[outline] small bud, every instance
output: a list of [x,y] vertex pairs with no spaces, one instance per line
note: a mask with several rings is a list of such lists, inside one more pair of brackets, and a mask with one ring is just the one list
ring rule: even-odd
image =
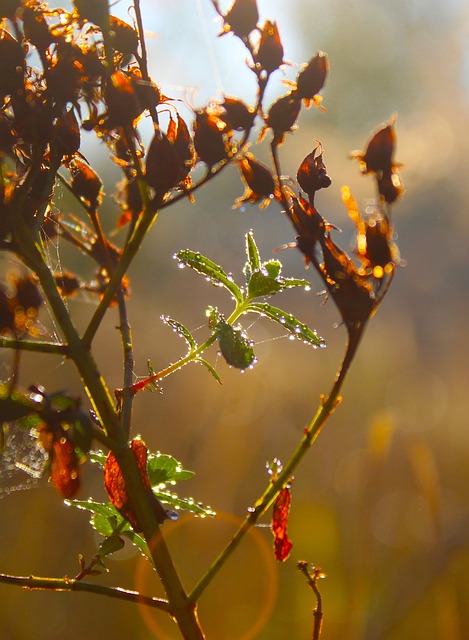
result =
[[146,178],[148,183],[155,191],[157,197],[161,198],[173,188],[177,186],[184,176],[182,170],[183,166],[174,146],[167,136],[161,132],[157,132],[153,138],[147,153],[146,166]]
[[72,190],[91,207],[95,207],[101,202],[102,182],[97,173],[86,163],[78,158],[74,158],[70,164],[70,169],[72,177],[71,182]]
[[124,55],[129,56],[135,55],[138,49],[139,43],[137,32],[128,24],[122,20],[112,15],[109,18],[109,31],[112,47],[116,50]]
[[207,164],[210,168],[219,162],[228,158],[231,152],[229,145],[230,133],[223,131],[223,123],[217,118],[207,113],[206,109],[197,111],[194,126],[194,145],[198,158]]
[[283,56],[284,52],[276,22],[272,22],[267,20],[263,28],[258,48],[254,56],[255,65],[259,70],[264,71],[269,75],[280,67],[284,63]]
[[[326,167],[323,161],[323,156],[322,145],[319,143],[312,152],[305,157],[300,166],[297,173],[297,179],[299,184],[308,196],[311,202],[314,202],[314,196],[315,192],[323,188],[329,187],[332,181],[328,175]],[[316,154],[319,149],[319,155]]]
[[66,272],[55,274],[54,278],[57,286],[60,292],[63,297],[69,297],[73,296],[77,293],[80,288],[80,282],[78,278],[73,274]]
[[16,95],[24,90],[24,83],[23,76],[25,69],[25,58],[23,49],[20,43],[10,35],[7,31],[0,29],[0,96],[11,95]]
[[300,72],[297,77],[297,93],[300,99],[302,99],[308,104],[312,100],[319,104],[320,100],[318,95],[324,86],[329,70],[329,63],[327,54],[319,50],[315,55]]
[[239,159],[239,165],[243,181],[246,183],[246,190],[244,195],[236,200],[235,206],[239,207],[245,202],[249,202],[254,203],[261,202],[261,208],[264,208],[270,201],[270,197],[276,193],[276,186],[273,175],[269,169],[261,163],[250,153],[246,153],[243,157]]
[[140,102],[131,78],[121,72],[114,72],[106,86],[105,94],[107,109],[107,119],[105,123],[105,128],[109,130],[118,127],[124,127],[133,123],[142,113],[144,109]]
[[252,128],[255,117],[255,113],[253,109],[249,107],[242,101],[236,98],[226,97],[226,95],[223,102],[220,106],[220,113],[217,114],[220,120],[225,123],[226,127],[237,131],[247,131]]
[[266,124],[260,135],[261,140],[268,129],[272,129],[274,135],[273,144],[278,146],[284,142],[285,133],[293,129],[299,114],[301,106],[301,101],[293,91],[277,99],[270,108],[265,119]]
[[224,21],[224,27],[221,35],[230,32],[242,39],[247,39],[250,33],[256,28],[259,16],[256,0],[235,0],[230,8],[223,17]]

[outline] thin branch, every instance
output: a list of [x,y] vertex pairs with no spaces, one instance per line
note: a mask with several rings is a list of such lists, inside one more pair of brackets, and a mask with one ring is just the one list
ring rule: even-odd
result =
[[251,527],[255,525],[272,504],[280,491],[286,485],[301,461],[319,434],[327,420],[332,414],[341,400],[339,393],[355,354],[363,334],[364,325],[361,330],[352,336],[349,334],[347,346],[341,366],[328,397],[322,400],[315,416],[309,426],[305,429],[304,434],[297,448],[274,482],[270,482],[264,493],[256,502],[254,506],[248,509],[248,514],[231,540],[202,577],[189,595],[189,599],[195,603],[227,560],[238,546]]
[[56,591],[87,592],[127,601],[159,609],[170,614],[171,610],[168,601],[162,599],[146,596],[134,591],[123,589],[119,587],[110,587],[98,584],[84,582],[69,578],[57,578],[30,576],[17,576],[4,574],[0,574],[0,583],[15,585],[27,590],[49,590]]
[[60,355],[67,358],[69,354],[69,348],[67,344],[42,341],[20,340],[3,336],[0,336],[0,347],[40,353],[46,353]]

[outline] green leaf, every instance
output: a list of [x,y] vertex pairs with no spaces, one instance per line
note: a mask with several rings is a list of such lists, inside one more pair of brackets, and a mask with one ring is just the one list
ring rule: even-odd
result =
[[254,236],[252,230],[246,234],[246,252],[248,260],[247,266],[249,267],[251,274],[255,271],[259,270],[261,266],[261,260],[257,245],[254,239]]
[[104,452],[100,451],[90,451],[88,455],[91,462],[98,464],[101,468],[104,468],[107,456]]
[[147,461],[147,468],[149,480],[152,487],[155,487],[169,483],[174,483],[180,480],[188,479],[194,476],[194,472],[183,469],[180,463],[174,458],[167,454],[155,454],[149,453]]
[[124,542],[120,536],[116,535],[111,535],[102,542],[99,549],[99,556],[104,557],[111,554],[116,552],[122,549],[124,545]]
[[179,336],[184,338],[189,348],[189,352],[196,350],[198,345],[196,341],[189,330],[185,326],[173,319],[168,316],[161,316],[161,320],[167,325],[171,327]]
[[262,269],[265,270],[270,277],[276,280],[280,283],[283,282],[283,278],[279,280],[282,269],[282,265],[280,261],[276,260],[270,260],[262,264]]
[[286,329],[291,335],[307,344],[317,347],[325,347],[325,341],[313,330],[290,314],[267,303],[256,303],[254,302],[249,304],[247,310],[256,312],[267,317],[273,321],[276,322]]
[[209,362],[202,358],[196,358],[193,362],[201,364],[207,368],[208,370],[219,384],[222,384],[222,381],[217,371],[216,370]]
[[229,365],[243,370],[255,363],[255,355],[250,342],[246,334],[240,329],[236,329],[222,319],[215,328],[221,353]]
[[174,493],[159,491],[154,491],[155,495],[162,503],[171,505],[177,510],[181,509],[186,510],[196,515],[204,517],[211,516],[215,516],[216,514],[209,506],[205,506],[199,502],[195,502],[193,498],[181,498]]
[[231,293],[237,302],[243,302],[243,295],[241,290],[229,275],[218,265],[200,253],[189,250],[180,250],[175,256],[181,263],[191,268],[207,278],[216,286],[223,286]]
[[282,284],[275,279],[269,276],[267,272],[263,270],[259,270],[253,272],[249,281],[248,288],[248,298],[252,299],[255,298],[274,294],[282,289]]
[[113,536],[116,529],[115,523],[110,517],[97,513],[96,513],[91,516],[90,522],[94,529],[100,534],[106,537]]
[[132,544],[138,548],[143,555],[147,557],[151,562],[151,553],[144,538],[140,535],[136,533],[131,529],[122,531],[121,535],[125,537],[130,540]]
[[308,291],[312,288],[310,282],[304,279],[288,278],[281,278],[282,288],[287,288],[302,287]]

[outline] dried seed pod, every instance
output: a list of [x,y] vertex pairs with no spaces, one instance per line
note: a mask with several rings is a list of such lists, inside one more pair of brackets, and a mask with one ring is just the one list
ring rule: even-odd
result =
[[119,71],[112,73],[109,83],[107,83],[105,91],[105,99],[107,107],[107,116],[103,128],[109,130],[133,124],[136,119],[141,115],[144,109],[139,100],[135,88],[134,83],[129,76]]
[[23,7],[22,14],[23,25],[25,38],[31,42],[42,55],[44,55],[49,46],[57,40],[51,33],[42,11],[27,5]]
[[128,76],[132,84],[139,103],[143,109],[151,110],[156,108],[160,103],[165,101],[166,97],[162,95],[158,86],[151,81],[147,81],[143,80],[140,70],[136,68],[132,68],[128,73]]
[[0,4],[0,19],[6,18],[14,22],[16,15],[22,4],[22,0],[3,0]]
[[161,132],[157,132],[153,138],[147,153],[146,164],[146,179],[148,183],[155,191],[156,197],[161,198],[173,188],[177,186],[188,172],[184,170],[184,166],[173,144],[166,135]]
[[267,20],[263,28],[257,51],[254,56],[255,65],[257,69],[264,71],[269,75],[280,67],[284,62],[283,58],[284,50],[280,38],[277,23]]
[[[332,181],[328,175],[327,170],[323,161],[323,153],[322,146],[319,142],[311,153],[306,156],[301,163],[297,173],[297,180],[302,189],[307,193],[309,198],[312,203],[314,202],[314,194],[320,189],[329,187]],[[320,150],[318,155],[315,154]]]
[[350,217],[357,226],[357,253],[363,264],[360,273],[367,275],[371,275],[375,278],[380,279],[394,270],[400,259],[398,249],[393,240],[393,229],[390,220],[379,207],[364,217],[360,214],[356,200],[352,195],[348,187],[342,187],[342,199],[347,208]]
[[57,286],[60,292],[63,297],[70,297],[76,295],[80,288],[80,280],[74,274],[67,272],[63,272],[55,274],[54,278]]
[[18,278],[14,277],[13,281],[16,291],[14,299],[16,301],[16,305],[21,307],[28,313],[31,309],[36,315],[43,301],[42,296],[35,280],[32,276],[23,276],[25,277]]
[[137,32],[128,24],[115,16],[111,15],[109,18],[109,33],[112,45],[114,49],[127,56],[135,55],[138,52],[139,40]]
[[329,234],[326,234],[322,246],[324,262],[320,267],[320,272],[338,308],[343,320],[349,331],[354,331],[360,328],[371,316],[375,307],[375,297],[372,287],[364,276],[360,275],[349,256],[332,241]]
[[396,135],[393,122],[378,130],[372,137],[368,143],[364,153],[357,152],[353,152],[354,156],[360,160],[361,168],[364,173],[371,172],[390,172],[393,162],[393,157]]
[[324,86],[329,72],[329,62],[326,52],[318,51],[310,60],[307,64],[299,73],[297,77],[297,93],[299,97],[309,104],[309,101],[319,102],[318,95]]
[[290,208],[286,212],[289,218],[298,234],[296,239],[298,249],[302,252],[305,257],[307,265],[314,257],[317,244],[323,242],[326,231],[330,226],[322,217],[314,206],[303,198],[296,199],[296,197],[292,199]]
[[81,21],[89,21],[102,28],[109,29],[109,15],[108,0],[73,0],[77,12]]
[[301,101],[293,91],[277,99],[270,108],[265,119],[266,124],[259,138],[262,139],[268,129],[272,129],[273,133],[273,144],[277,146],[283,143],[285,134],[293,129],[299,114],[301,106]]
[[276,186],[274,178],[270,170],[264,165],[255,159],[251,153],[247,153],[238,160],[242,178],[246,185],[246,190],[244,195],[236,200],[235,207],[239,207],[246,202],[256,203],[261,202],[261,208],[267,206],[271,198],[276,192]]
[[251,129],[253,125],[255,117],[255,111],[239,99],[225,96],[223,102],[220,106],[220,111],[217,115],[220,120],[225,123],[226,127],[237,131],[247,131]]
[[393,116],[388,123],[380,128],[372,137],[368,143],[365,152],[354,151],[350,154],[352,158],[358,159],[360,164],[360,168],[363,173],[373,173],[376,175],[378,190],[380,194],[386,202],[392,203],[402,194],[403,190],[398,171],[401,166],[399,163],[394,162],[394,154],[396,141],[395,122],[397,117]]
[[24,88],[25,58],[23,49],[20,43],[11,36],[7,31],[0,29],[0,96],[11,95],[17,95],[23,92]]
[[224,21],[224,27],[220,35],[231,32],[242,39],[247,39],[250,33],[256,28],[259,17],[256,0],[235,0],[230,8],[223,17]]
[[172,116],[168,125],[167,136],[174,146],[176,152],[182,164],[188,169],[192,168],[195,161],[195,152],[193,142],[186,123],[178,112],[176,121]]
[[219,162],[228,158],[230,153],[229,142],[230,134],[223,131],[223,124],[219,119],[212,115],[208,114],[206,109],[201,109],[196,114],[194,125],[194,144],[195,150],[199,159],[207,164],[210,168]]
[[80,128],[73,108],[70,108],[54,122],[52,135],[55,141],[57,152],[63,156],[67,157],[71,157],[79,150],[81,142]]
[[70,169],[72,178],[71,183],[72,190],[92,208],[96,207],[100,204],[102,195],[102,188],[103,184],[97,173],[85,162],[76,157],[70,162]]

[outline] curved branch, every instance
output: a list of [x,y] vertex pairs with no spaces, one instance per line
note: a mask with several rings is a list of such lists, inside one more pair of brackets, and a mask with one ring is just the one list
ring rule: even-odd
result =
[[87,592],[127,601],[159,609],[170,614],[171,610],[169,604],[166,600],[143,595],[138,592],[128,590],[118,587],[113,587],[80,581],[66,577],[62,578],[57,578],[30,576],[17,576],[5,574],[0,574],[0,583],[15,585],[28,590],[50,590],[54,591]]

